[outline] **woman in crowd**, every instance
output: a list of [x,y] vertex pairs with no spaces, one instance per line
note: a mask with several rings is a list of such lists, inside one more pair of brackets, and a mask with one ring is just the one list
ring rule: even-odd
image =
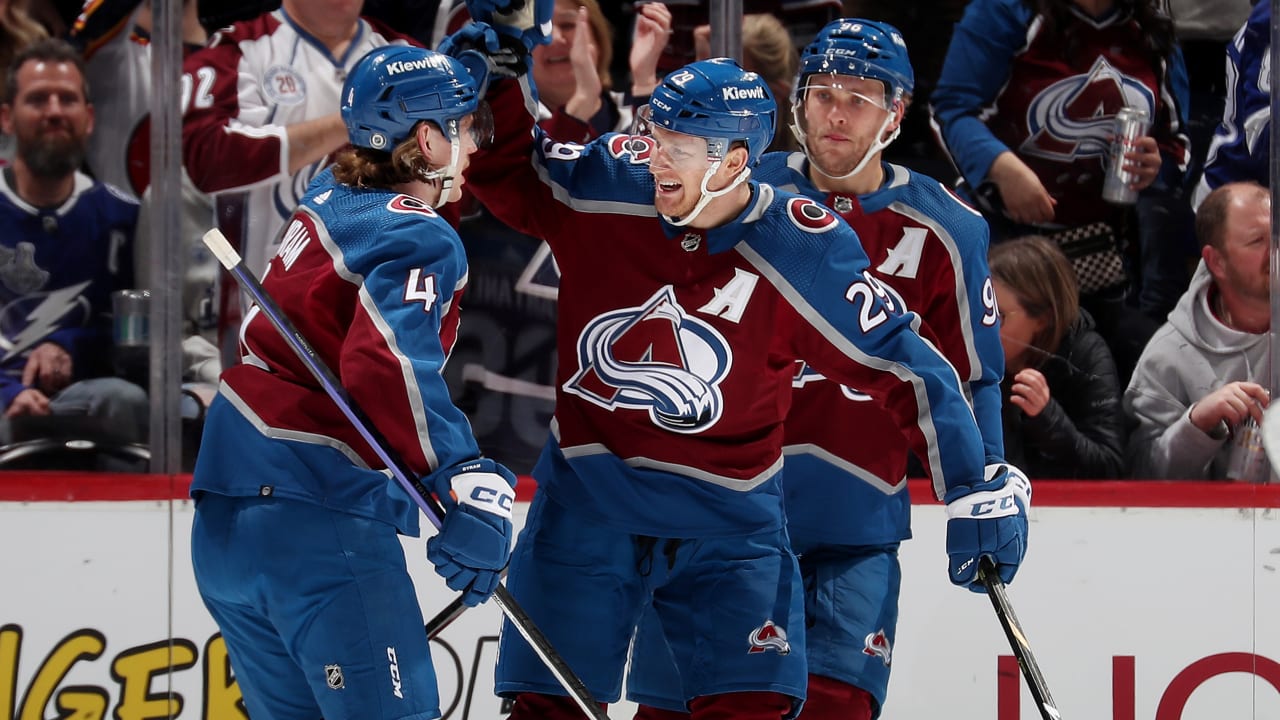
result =
[[1003,417],[1006,457],[1035,478],[1117,478],[1123,475],[1124,426],[1120,403],[1121,389],[1114,360],[1103,338],[1094,330],[1092,317],[1078,305],[1076,281],[1071,264],[1053,242],[1041,236],[1026,236],[993,246],[988,256],[1001,324],[1001,338],[1005,356],[1004,402]]

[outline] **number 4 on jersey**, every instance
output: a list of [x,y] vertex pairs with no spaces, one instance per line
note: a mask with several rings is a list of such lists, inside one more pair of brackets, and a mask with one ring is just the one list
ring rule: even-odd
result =
[[438,296],[436,285],[436,275],[428,273],[424,273],[423,269],[414,268],[410,272],[405,288],[404,303],[417,302],[422,302],[424,312],[432,312]]

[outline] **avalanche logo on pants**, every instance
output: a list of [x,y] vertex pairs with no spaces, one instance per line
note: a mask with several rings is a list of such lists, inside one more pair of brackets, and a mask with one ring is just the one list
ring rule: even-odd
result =
[[647,410],[653,423],[665,429],[681,433],[697,433],[714,425],[723,413],[723,396],[718,386],[732,366],[732,354],[724,337],[710,325],[689,314],[678,304],[671,286],[664,287],[641,306],[617,310],[595,318],[581,331],[576,348],[580,370],[564,385],[564,389],[606,409],[627,408]]
[[782,655],[788,655],[791,650],[785,630],[775,625],[772,620],[767,620],[764,625],[753,630],[750,634],[748,639],[750,645],[749,654],[753,654],[773,650]]
[[885,667],[890,667],[891,663],[891,645],[882,628],[874,633],[869,633],[865,638],[865,646],[863,650],[863,654],[874,657],[880,657]]

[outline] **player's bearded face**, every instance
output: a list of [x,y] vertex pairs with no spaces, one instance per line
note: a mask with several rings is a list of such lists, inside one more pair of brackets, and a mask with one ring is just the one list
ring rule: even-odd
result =
[[[654,127],[651,132],[656,145],[648,165],[655,182],[655,208],[660,214],[672,217],[684,217],[691,212],[701,197],[701,183],[709,166],[708,147],[705,139]],[[720,189],[712,185],[711,190]]]
[[801,101],[797,110],[797,119],[805,133],[810,158],[827,174],[837,176],[847,174],[856,167],[876,139],[886,118],[886,113],[893,112],[886,103],[884,86],[879,80],[838,75],[814,75],[809,77],[799,94]]
[[83,94],[83,81],[76,67],[68,63],[53,63],[40,61],[24,63],[17,76],[18,90],[9,114],[18,154],[36,176],[55,178],[62,177],[81,167],[87,152],[87,142],[92,126],[93,114]]

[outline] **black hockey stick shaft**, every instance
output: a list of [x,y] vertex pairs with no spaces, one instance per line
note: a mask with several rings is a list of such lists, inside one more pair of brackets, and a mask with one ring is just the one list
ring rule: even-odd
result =
[[[248,293],[281,336],[296,354],[410,497],[414,499],[437,530],[441,528],[444,511],[417,477],[398,456],[354,402],[336,377],[244,264],[241,257],[216,227],[204,234],[203,241],[237,282],[241,289]],[[494,601],[587,716],[599,720],[609,719],[582,682],[570,668],[503,584],[499,584],[493,594]]]
[[1061,716],[1051,695],[1044,677],[1035,659],[1022,627],[1015,614],[1002,581],[992,559],[988,556],[982,556],[979,561],[979,575],[986,588],[996,614],[1004,630],[1023,675],[1043,720],[1061,720]]
[[430,619],[426,623],[424,628],[429,639],[434,638],[457,619],[467,609],[462,600],[462,596],[458,596],[451,603]]

